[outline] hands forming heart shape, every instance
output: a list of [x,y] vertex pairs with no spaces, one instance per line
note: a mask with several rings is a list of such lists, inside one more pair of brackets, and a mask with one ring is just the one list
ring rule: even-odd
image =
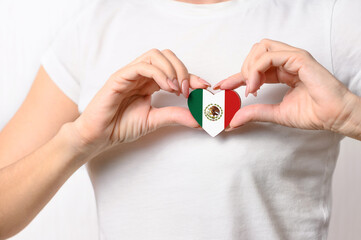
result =
[[[328,130],[339,132],[352,137],[356,137],[352,123],[352,112],[355,105],[360,104],[360,100],[351,93],[347,88],[322,66],[307,52],[280,42],[269,40],[263,40],[254,45],[244,62],[240,72],[223,80],[215,85],[213,89],[226,90],[214,95],[204,89],[210,87],[209,83],[199,77],[189,73],[186,67],[172,51],[168,50],[161,51],[154,49],[144,54],[112,75],[90,103],[81,115],[73,124],[74,139],[81,145],[90,145],[94,149],[102,150],[107,147],[120,143],[133,141],[146,134],[164,126],[178,124],[193,128],[201,128],[214,137],[229,125],[227,132],[253,121],[270,122],[296,128]],[[230,90],[246,85],[246,98],[249,93],[257,94],[257,90],[264,84],[274,84],[276,83],[287,84],[290,88],[280,104],[257,104],[245,106],[240,109],[241,102],[238,95]],[[187,98],[189,94],[189,88],[195,89],[191,94],[188,101],[189,109],[174,106],[159,108],[151,107],[151,97],[153,93],[161,89],[177,95],[182,94]]]

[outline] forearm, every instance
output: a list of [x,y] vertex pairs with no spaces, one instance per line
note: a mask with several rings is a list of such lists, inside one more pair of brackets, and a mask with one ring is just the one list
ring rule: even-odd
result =
[[349,96],[350,100],[350,104],[349,108],[351,109],[350,112],[342,125],[337,129],[335,129],[335,131],[346,136],[356,139],[361,141],[361,97],[356,96],[358,95],[352,94],[350,92]]
[[15,234],[25,227],[38,213],[48,202],[67,179],[81,166],[86,162],[89,157],[86,153],[78,151],[74,146],[71,139],[72,135],[69,125],[64,125],[55,137],[47,143],[31,154],[0,170],[0,240],[9,237]]

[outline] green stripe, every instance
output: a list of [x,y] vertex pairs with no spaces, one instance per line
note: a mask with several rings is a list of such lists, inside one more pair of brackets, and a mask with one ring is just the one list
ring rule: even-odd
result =
[[188,106],[190,110],[190,111],[195,119],[199,124],[201,126],[202,126],[202,122],[203,96],[203,89],[194,89],[190,94],[188,100]]

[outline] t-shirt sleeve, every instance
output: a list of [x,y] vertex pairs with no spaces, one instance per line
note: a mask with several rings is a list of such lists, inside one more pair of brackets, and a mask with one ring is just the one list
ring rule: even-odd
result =
[[83,39],[84,33],[88,28],[89,22],[94,11],[101,2],[100,0],[90,2],[73,20],[67,22],[63,28],[59,32],[56,36],[54,41],[42,57],[41,63],[45,70],[56,85],[74,102],[78,105],[82,75],[84,71],[84,59],[86,47]]
[[354,93],[361,96],[361,0],[336,0],[333,10],[331,29],[331,48],[334,76],[341,81]]
[[41,63],[47,73],[54,82],[73,102],[78,103],[80,88],[80,60],[79,56],[80,52],[79,46],[78,31],[77,27],[72,26],[69,24],[63,28],[57,36],[55,41],[53,42],[51,46],[42,57]]

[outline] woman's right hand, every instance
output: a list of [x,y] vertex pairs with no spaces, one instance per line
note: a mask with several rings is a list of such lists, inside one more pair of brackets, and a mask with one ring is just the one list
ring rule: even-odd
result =
[[[160,89],[176,94],[182,93],[188,98],[189,87],[196,88],[205,88],[209,86],[205,81],[189,73],[183,63],[169,50],[151,50],[138,58],[112,75],[94,97],[80,116],[75,103],[65,96],[63,92],[57,87],[43,68],[41,68],[25,101],[14,117],[0,134],[0,239],[6,239],[15,234],[25,227],[47,203],[60,187],[78,168],[98,154],[116,144],[133,141],[144,135],[161,127],[172,124],[179,124],[196,128],[198,124],[193,118],[188,109],[184,108],[171,106],[157,109],[151,106],[151,95]],[[171,82],[167,80],[177,79]]]
[[174,94],[188,96],[189,87],[194,88],[205,88],[209,86],[205,81],[189,73],[183,63],[169,50],[151,50],[138,58],[112,75],[94,97],[80,116],[75,103],[66,97],[54,83],[43,68],[40,68],[39,73],[24,103],[16,114],[0,135],[0,239],[7,239],[23,229],[38,213],[47,203],[60,187],[78,168],[101,152],[117,144],[133,141],[146,134],[164,126],[175,124],[196,128],[198,124],[194,119],[188,109],[174,106],[159,108],[151,107],[151,97],[154,92],[161,89]]
[[178,95],[181,93],[188,98],[189,88],[206,88],[210,86],[206,81],[196,76],[189,73],[184,65],[173,52],[167,49],[162,51],[153,49],[139,57],[132,62],[113,74],[99,91],[76,121],[72,123],[73,134],[78,142],[79,146],[91,146],[92,150],[98,152],[120,143],[131,142],[161,127],[173,124],[178,124],[197,129],[198,125],[187,108],[173,106],[161,108],[155,108],[151,106],[151,95],[155,92],[161,89]]

